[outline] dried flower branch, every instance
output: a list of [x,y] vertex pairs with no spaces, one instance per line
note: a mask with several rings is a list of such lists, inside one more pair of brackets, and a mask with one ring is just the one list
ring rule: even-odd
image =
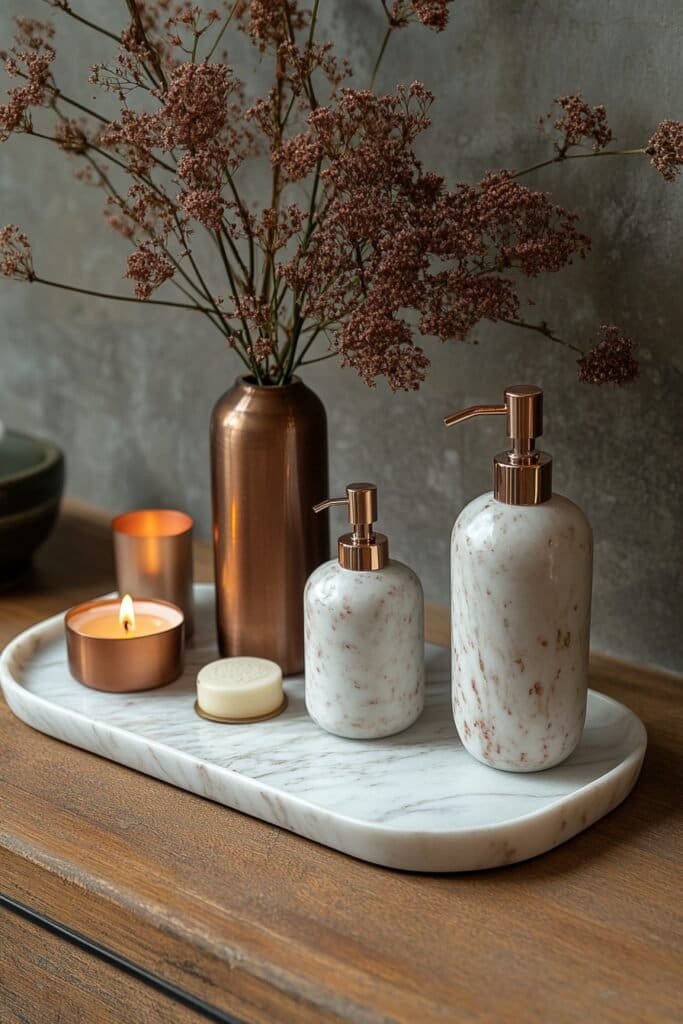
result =
[[651,163],[660,173],[666,181],[673,182],[683,167],[683,123],[671,120],[665,120],[659,126],[649,141],[646,152],[651,156]]
[[595,384],[616,383],[620,385],[631,382],[639,376],[639,367],[634,355],[635,346],[633,340],[623,335],[619,326],[602,324],[599,329],[598,341],[579,361],[579,380]]
[[593,152],[603,151],[613,138],[611,130],[607,124],[605,107],[601,105],[590,107],[579,93],[558,98],[554,101],[565,113],[554,121],[554,127],[563,137],[557,151],[563,155],[572,147],[580,145],[584,139],[592,142]]
[[28,238],[16,225],[8,225],[0,229],[0,273],[4,276],[18,280],[33,281],[35,277],[33,267],[31,246]]
[[[132,244],[124,275],[133,283],[134,295],[108,297],[200,311],[222,334],[260,384],[284,384],[299,367],[336,356],[371,385],[381,376],[395,389],[417,388],[430,364],[417,335],[464,341],[483,320],[531,330],[580,354],[579,378],[597,383],[632,380],[637,373],[632,342],[613,326],[602,326],[598,342],[587,354],[544,323],[528,323],[521,315],[520,280],[558,271],[589,251],[590,239],[579,230],[576,215],[518,180],[523,175],[565,160],[647,153],[666,181],[673,181],[683,164],[683,125],[664,120],[643,149],[616,150],[603,106],[590,107],[578,93],[556,99],[554,156],[523,170],[489,173],[479,182],[448,187],[444,179],[423,169],[415,151],[420,137],[430,127],[431,92],[419,81],[386,95],[348,86],[350,65],[316,36],[319,0],[218,0],[210,9],[189,0],[126,0],[127,19],[117,28],[97,25],[68,0],[45,0],[80,30],[100,33],[115,53],[93,70],[89,82],[115,96],[120,110],[113,119],[63,93],[54,77],[54,29],[33,19],[17,18],[17,36],[5,60],[7,74],[23,81],[0,107],[0,142],[19,132],[55,145],[76,163],[77,177],[104,190],[106,222]],[[451,0],[378,0],[387,21],[372,75],[373,81],[393,32],[414,24],[440,32],[447,27]],[[105,297],[109,294],[47,280],[35,274],[28,238],[12,224],[0,232],[0,272],[6,276]],[[218,48],[228,48],[239,31],[273,70],[273,83],[266,95],[247,98],[246,85]],[[271,167],[271,194],[268,203],[253,208],[242,193],[252,160],[268,157]],[[192,244],[197,231],[206,231],[225,276],[223,294],[215,295]],[[183,302],[151,297],[168,286],[182,292]]]

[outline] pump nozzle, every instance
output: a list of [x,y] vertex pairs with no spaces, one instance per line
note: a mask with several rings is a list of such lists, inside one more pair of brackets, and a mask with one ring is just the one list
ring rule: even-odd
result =
[[521,385],[505,388],[503,405],[485,405],[473,406],[445,417],[444,422],[448,427],[480,415],[506,415],[506,436],[512,440],[511,450],[494,456],[494,497],[506,503],[527,505],[540,503],[551,498],[551,458],[544,453],[535,451],[535,439],[543,433],[543,391],[536,386]]
[[348,521],[353,527],[353,532],[340,537],[338,543],[339,563],[345,568],[355,570],[373,570],[383,568],[388,557],[388,540],[384,535],[374,532],[373,525],[377,518],[377,488],[374,483],[350,483],[346,489],[347,495],[343,498],[328,499],[315,505],[312,510],[317,513],[331,507],[345,505],[348,509]]
[[444,418],[443,422],[448,427],[480,415],[501,415],[506,413],[507,409],[507,405],[476,405],[452,414]]

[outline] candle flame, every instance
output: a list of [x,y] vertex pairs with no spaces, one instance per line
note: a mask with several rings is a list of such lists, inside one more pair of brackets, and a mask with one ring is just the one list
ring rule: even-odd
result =
[[122,599],[120,607],[119,617],[119,621],[126,632],[135,631],[135,617],[133,601],[130,595],[126,594]]

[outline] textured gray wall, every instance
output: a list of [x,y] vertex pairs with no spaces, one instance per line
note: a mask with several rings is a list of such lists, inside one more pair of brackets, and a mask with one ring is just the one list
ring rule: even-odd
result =
[[[555,488],[583,505],[593,523],[596,543],[593,646],[621,657],[680,669],[683,664],[680,613],[681,531],[680,446],[683,184],[666,185],[645,159],[627,158],[552,166],[528,180],[578,211],[595,244],[589,260],[535,286],[536,309],[566,335],[583,339],[599,321],[618,322],[641,344],[642,379],[632,390],[597,390],[575,382],[571,354],[543,339],[501,327],[478,330],[479,346],[430,344],[433,371],[420,393],[392,395],[383,386],[373,391],[331,361],[312,368],[306,379],[324,398],[330,415],[332,489],[353,479],[372,478],[381,485],[381,525],[391,537],[393,553],[421,573],[429,600],[448,600],[448,542],[452,522],[465,502],[489,487],[491,454],[503,446],[499,421],[479,421],[445,432],[442,414],[475,401],[498,401],[506,383],[533,382],[546,388],[546,449],[555,455]],[[202,321],[148,308],[116,305],[0,280],[0,417],[17,428],[51,434],[69,454],[69,493],[117,509],[152,504],[178,505],[191,512],[209,536],[207,422],[212,403],[238,373],[238,365]],[[554,96],[580,89],[590,103],[603,102],[621,146],[641,146],[660,119],[681,117],[683,25],[678,0],[572,0],[564,4],[534,0],[459,0],[442,37],[414,27],[395,38],[377,85],[390,90],[397,81],[422,77],[439,97],[424,160],[453,180],[478,179],[487,169],[530,164],[549,152],[533,125]],[[72,181],[70,167],[42,142],[21,138],[0,149],[0,223],[19,222],[32,236],[42,273],[110,290],[127,289],[119,277],[126,249],[99,221],[100,195]],[[383,26],[378,0],[322,0],[323,17],[364,78],[371,67]],[[61,33],[59,78],[73,90],[101,51],[85,47],[86,36],[74,26]],[[5,0],[0,15],[0,38],[8,39],[11,12],[45,16],[39,0]],[[113,27],[117,7],[108,0],[87,0],[88,15]]]

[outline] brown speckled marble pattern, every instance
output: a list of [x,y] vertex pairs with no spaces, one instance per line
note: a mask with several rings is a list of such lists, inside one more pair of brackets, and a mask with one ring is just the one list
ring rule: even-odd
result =
[[588,670],[592,565],[592,533],[585,515],[575,504],[558,494],[538,506],[525,507],[502,504],[489,493],[478,497],[465,508],[454,525],[452,541],[453,710],[457,728],[465,748],[481,762],[502,770],[528,772],[552,767],[567,758],[579,743],[585,720]]
[[380,571],[350,571],[334,560],[319,567],[308,580],[304,594],[306,704],[308,712],[316,723],[329,732],[346,738],[369,739],[392,735],[409,727],[422,712],[424,701],[424,601],[420,581],[408,567],[392,559]]

